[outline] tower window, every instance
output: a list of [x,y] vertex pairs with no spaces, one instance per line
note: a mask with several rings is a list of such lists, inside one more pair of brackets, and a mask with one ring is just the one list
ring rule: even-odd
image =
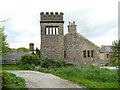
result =
[[50,29],[50,35],[52,35],[52,28],[50,26],[49,31]]
[[58,35],[58,27],[56,27],[56,35]]
[[48,28],[46,28],[46,30],[45,34],[48,35]]
[[58,33],[58,26],[46,26],[45,29],[45,35],[58,35],[59,31]]
[[55,27],[53,27],[53,35],[55,35]]

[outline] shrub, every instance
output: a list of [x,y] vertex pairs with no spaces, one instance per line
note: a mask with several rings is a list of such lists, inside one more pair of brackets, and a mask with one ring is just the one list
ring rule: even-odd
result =
[[41,60],[40,65],[45,68],[57,68],[69,66],[75,66],[73,64],[65,62],[63,59],[53,60],[55,59],[46,58],[43,60]]
[[28,64],[26,64],[22,67],[26,70],[31,70],[35,68],[35,64],[30,64],[32,65]]
[[28,64],[33,65],[31,64],[39,65],[40,63],[40,59],[38,55],[23,55],[21,58],[20,64],[21,63],[23,65]]
[[10,83],[10,88],[16,88],[14,89],[19,88],[26,88],[25,80],[23,78],[19,77],[18,77],[14,74],[13,73],[9,73],[10,77],[10,81],[11,85]]
[[[9,74],[5,71],[0,72],[0,78],[2,78],[2,88],[8,88],[10,84],[10,77]],[[1,74],[1,73],[3,73]],[[2,76],[2,77],[1,77]]]

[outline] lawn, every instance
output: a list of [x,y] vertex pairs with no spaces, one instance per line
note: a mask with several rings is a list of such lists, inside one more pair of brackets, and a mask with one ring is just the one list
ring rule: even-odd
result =
[[2,70],[24,70],[24,67],[21,65],[2,65]]

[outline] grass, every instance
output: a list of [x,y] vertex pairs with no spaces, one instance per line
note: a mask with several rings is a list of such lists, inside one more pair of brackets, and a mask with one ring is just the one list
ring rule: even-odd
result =
[[117,84],[118,75],[117,71],[113,70],[105,69],[106,68],[101,68],[94,66],[90,66],[86,67],[82,67],[80,68],[74,67],[69,68],[49,69],[43,69],[43,68],[39,70],[39,71],[47,73],[50,73],[60,77],[71,81],[79,85],[81,84],[82,85],[88,88],[118,88],[118,82]]
[[24,70],[24,67],[21,65],[2,65],[2,70]]
[[25,82],[25,80],[23,78],[19,77],[18,78],[15,74],[11,73],[7,73],[10,75],[10,84],[9,88],[27,88]]

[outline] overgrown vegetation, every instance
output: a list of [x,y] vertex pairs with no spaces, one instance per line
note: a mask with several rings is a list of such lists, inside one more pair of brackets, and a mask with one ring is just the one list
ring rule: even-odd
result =
[[8,53],[10,49],[9,48],[8,44],[6,40],[7,34],[6,36],[4,32],[5,28],[4,26],[0,26],[0,52],[1,50],[3,54],[2,55],[3,58],[5,54],[6,56],[7,51]]
[[25,64],[23,67],[24,70],[33,70],[35,68],[35,64],[30,64],[32,65],[28,64]]
[[40,59],[38,55],[32,55],[26,54],[28,55],[24,55],[21,57],[20,64],[24,65],[27,64],[31,64],[29,65],[33,64],[38,65],[40,64]]
[[1,76],[0,80],[2,78],[1,82],[2,80],[2,88],[9,88],[10,84],[10,78],[9,74],[5,71],[1,71],[0,74],[0,78]]
[[112,48],[113,52],[111,65],[114,66],[120,66],[120,65],[118,65],[120,62],[119,63],[120,57],[120,39],[118,42],[117,40],[113,42],[113,47]]
[[71,63],[66,62],[62,59],[54,60],[55,59],[46,58],[45,59],[40,61],[40,63],[41,67],[46,68],[57,68],[71,66],[75,66]]
[[[2,80],[2,86],[1,84],[2,88],[2,89],[9,88],[26,88],[25,80],[21,78],[16,76],[15,74],[9,73],[5,71],[1,71],[0,74],[1,79],[0,77],[1,80],[2,78],[1,82]],[[1,78],[1,76],[2,76],[2,77]]]
[[18,77],[14,74],[13,73],[9,73],[10,77],[10,84],[9,88],[26,88],[25,80],[20,77]]
[[118,81],[118,74],[116,70],[111,70],[103,68],[100,68],[96,66],[89,66],[87,67],[82,67],[80,68],[76,67],[72,67],[66,68],[66,67],[50,69],[45,68],[41,68],[39,71],[47,73],[51,73],[62,78],[69,80],[77,84],[81,84],[86,87],[89,88],[117,88],[118,86],[117,79]]

